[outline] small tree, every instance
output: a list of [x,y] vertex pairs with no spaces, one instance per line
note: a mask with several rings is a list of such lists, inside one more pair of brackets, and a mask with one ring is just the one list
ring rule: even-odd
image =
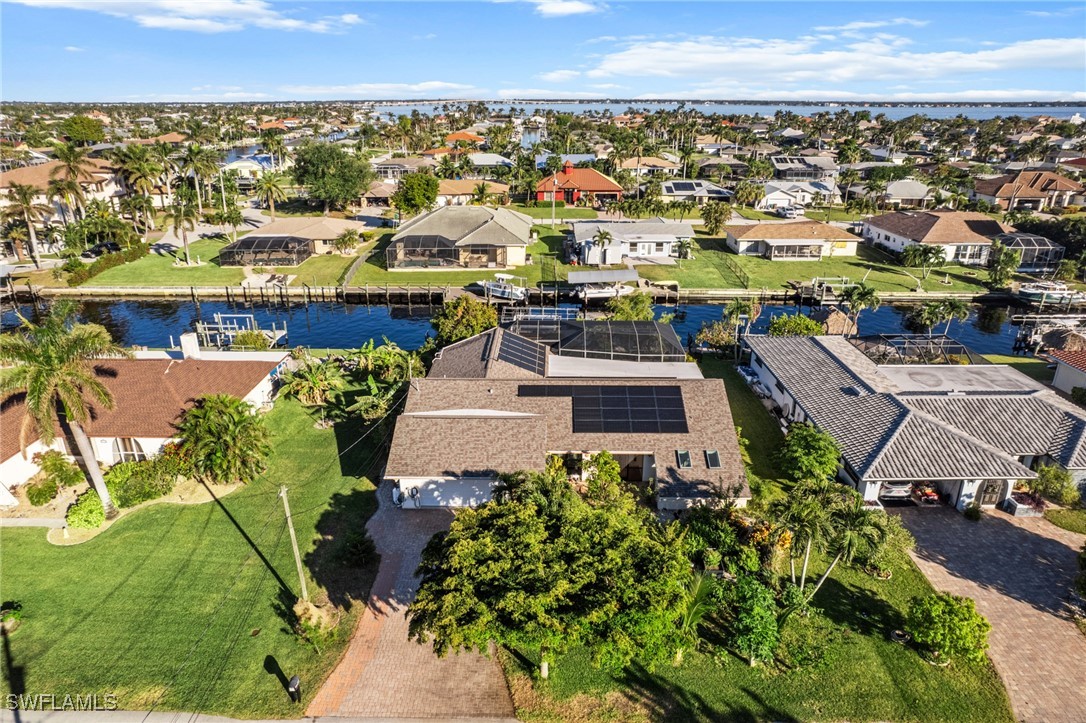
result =
[[836,443],[832,437],[809,423],[799,423],[790,427],[778,455],[778,459],[787,476],[794,481],[809,480],[823,480],[833,478],[837,472],[840,452]]
[[712,236],[719,236],[732,215],[732,209],[730,205],[726,203],[718,201],[710,201],[701,208],[701,215],[703,223],[708,233]]
[[735,326],[725,319],[705,323],[695,336],[695,343],[719,351],[732,347],[736,343]]
[[774,595],[770,589],[749,574],[740,577],[735,588],[734,621],[732,627],[732,642],[736,650],[753,666],[758,662],[772,660],[779,641],[779,636]]
[[345,230],[333,240],[333,248],[340,253],[347,253],[356,249],[360,241],[360,236],[357,229],[350,228]]
[[1021,262],[1021,251],[1007,247],[997,241],[992,243],[990,250],[988,265],[989,276],[988,281],[989,287],[993,289],[1006,288]]
[[201,396],[194,406],[186,411],[178,427],[181,438],[180,450],[192,460],[195,472],[206,481],[225,484],[250,481],[264,471],[269,453],[268,432],[263,418],[254,414],[250,405],[240,399],[224,394]]
[[621,468],[615,458],[608,452],[604,450],[588,458],[583,465],[584,474],[587,481],[587,493],[586,498],[590,501],[601,503],[606,503],[613,500],[623,492],[622,487]]
[[73,144],[84,145],[99,143],[105,140],[104,128],[102,122],[84,115],[74,115],[64,120],[60,127],[61,131]]
[[1037,469],[1037,477],[1026,482],[1030,492],[1063,506],[1075,506],[1080,500],[1080,493],[1069,471],[1053,465],[1043,465]]
[[434,207],[436,203],[439,187],[439,182],[437,178],[427,173],[407,173],[399,180],[397,188],[390,199],[393,205],[407,215],[411,216]]
[[929,244],[912,244],[905,248],[901,255],[901,261],[905,266],[922,269],[922,279],[927,280],[933,268],[943,266],[947,260],[943,247]]
[[431,319],[431,323],[437,334],[437,346],[444,346],[476,335],[496,326],[498,321],[496,308],[466,295],[445,304]]
[[825,332],[822,324],[801,313],[797,312],[795,315],[784,314],[772,317],[767,331],[768,335],[777,337],[790,336],[816,336]]
[[305,406],[323,407],[330,398],[346,387],[346,380],[338,364],[328,360],[321,362],[307,360],[295,370],[287,375],[283,382],[282,393],[296,398]]
[[699,642],[699,628],[703,620],[716,606],[713,601],[715,596],[716,582],[713,577],[700,573],[695,573],[691,576],[687,591],[685,605],[678,623],[679,643],[675,653],[674,665],[678,666],[682,664],[685,650],[696,648]]
[[981,661],[988,646],[987,638],[991,627],[988,621],[977,612],[973,600],[947,593],[934,593],[924,597],[914,599],[910,606],[905,628],[917,643],[929,649],[935,658],[949,660],[957,656],[972,661]]
[[607,308],[610,313],[610,319],[617,321],[651,321],[655,319],[655,312],[652,297],[644,293],[636,292],[625,296],[615,297],[608,300]]

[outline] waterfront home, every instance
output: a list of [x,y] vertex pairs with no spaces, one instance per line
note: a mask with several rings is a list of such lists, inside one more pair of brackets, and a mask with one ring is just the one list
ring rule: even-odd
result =
[[527,215],[504,208],[450,205],[419,216],[403,224],[386,249],[386,263],[389,270],[486,268],[503,269],[526,264],[526,248],[531,242],[533,220]]
[[629,171],[637,176],[646,176],[657,172],[669,176],[677,175],[681,169],[681,164],[668,159],[650,156],[635,157],[624,159],[619,165],[619,168]]
[[1049,274],[1058,270],[1066,252],[1063,246],[1049,239],[1039,235],[1021,232],[1002,233],[992,239],[1007,247],[1019,252],[1021,256],[1021,260],[1017,270],[1021,273]]
[[397,180],[406,174],[436,167],[436,163],[432,158],[412,157],[393,157],[380,160],[375,160],[371,163],[378,178],[392,180]]
[[900,211],[877,216],[864,220],[862,234],[865,242],[885,248],[898,254],[913,244],[935,245],[943,248],[947,261],[970,265],[983,265],[987,263],[993,236],[1015,230],[983,213],[945,210],[925,211]]
[[661,185],[661,200],[668,203],[679,201],[691,201],[701,206],[711,200],[726,201],[732,198],[733,192],[709,181],[701,179],[677,180],[665,180]]
[[779,207],[804,206],[817,202],[828,204],[835,204],[840,202],[840,194],[835,184],[831,182],[819,181],[799,182],[779,181],[771,181],[764,184],[764,195],[756,204],[757,209],[775,209]]
[[571,221],[575,251],[581,263],[592,265],[609,265],[622,263],[626,258],[645,259],[667,258],[676,253],[681,242],[694,239],[695,233],[691,223],[654,218],[646,220],[629,220],[608,222],[592,221]]
[[827,257],[856,256],[858,238],[845,230],[816,220],[804,220],[790,223],[762,223],[743,225],[731,225],[726,227],[726,244],[734,252],[741,255],[761,256],[770,260],[793,260],[816,261]]
[[597,205],[610,200],[622,200],[623,188],[612,179],[593,168],[578,168],[566,160],[561,171],[547,176],[536,184],[536,201],[560,200],[567,204],[573,204],[584,199]]
[[729,153],[722,152],[720,156],[704,158],[697,161],[697,175],[709,178],[733,177],[738,178],[746,175],[748,168],[747,162]]
[[353,230],[362,233],[366,227],[360,222],[323,216],[317,217],[295,217],[279,218],[255,230],[223,248],[219,253],[219,264],[223,266],[297,266],[313,255],[328,254],[334,252],[334,241],[346,231]]
[[473,506],[487,502],[500,475],[524,470],[543,471],[552,456],[564,461],[571,483],[584,483],[583,460],[600,450],[610,451],[619,463],[623,479],[652,493],[658,510],[675,510],[732,499],[738,507],[747,504],[750,494],[723,383],[718,379],[704,379],[696,364],[685,362],[685,352],[672,327],[654,322],[560,321],[527,320],[486,332],[440,350],[428,376],[412,383],[403,412],[397,419],[384,477],[395,485],[394,497],[405,509]]
[[929,494],[960,510],[975,502],[989,508],[1007,500],[1016,481],[1035,477],[1035,464],[1055,464],[1069,470],[1078,479],[1086,478],[1086,412],[1009,366],[992,364],[946,337],[897,335],[874,337],[786,337],[748,336],[745,342],[751,353],[751,366],[784,425],[807,421],[832,436],[842,452],[838,479],[857,489],[872,506],[880,500],[924,499]]
[[493,174],[499,168],[512,168],[513,162],[509,159],[499,154],[479,152],[481,153],[472,153],[468,155],[469,160],[475,169],[476,174],[482,173]]
[[1046,353],[1057,364],[1052,386],[1070,396],[1076,389],[1086,389],[1086,351],[1058,350],[1051,350]]
[[[202,350],[193,342],[186,345],[186,352],[138,352],[136,359],[104,359],[96,361],[94,368],[97,379],[108,389],[114,400],[114,409],[107,409],[91,401],[89,417],[83,424],[98,463],[108,466],[118,462],[143,459],[154,455],[177,436],[176,425],[184,412],[202,395],[227,394],[240,398],[257,408],[267,405],[273,398],[279,376],[290,358],[286,352],[219,352]],[[73,441],[69,442],[60,428],[53,443],[46,446],[38,434],[31,435],[25,459],[20,448],[19,431],[24,415],[23,394],[9,395],[0,405],[0,505],[14,503],[9,490],[32,479],[40,471],[33,455],[51,449],[59,450],[70,456],[79,456]]]
[[838,170],[836,162],[833,158],[822,156],[778,156],[771,157],[771,162],[774,168],[774,174],[777,179],[788,181],[819,181],[826,180],[831,181],[837,174]]
[[453,146],[460,144],[465,144],[473,146],[484,144],[485,138],[477,134],[464,130],[448,133],[445,138],[446,145]]
[[1083,187],[1080,183],[1050,171],[1029,170],[997,177],[977,180],[971,194],[972,198],[995,204],[1006,210],[1022,208],[1037,211],[1062,208],[1071,204],[1074,197],[1083,192]]

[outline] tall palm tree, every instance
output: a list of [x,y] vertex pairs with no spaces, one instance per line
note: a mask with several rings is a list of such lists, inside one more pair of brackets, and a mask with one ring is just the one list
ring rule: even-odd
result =
[[849,198],[851,187],[855,185],[860,179],[860,173],[854,169],[849,168],[839,174],[838,180],[840,185],[845,189],[844,201],[847,205]]
[[127,214],[132,218],[134,227],[141,232],[145,243],[147,239],[147,232],[155,227],[154,219],[155,211],[153,201],[149,195],[140,194],[127,196],[120,201],[120,208],[123,213]]
[[[81,186],[83,180],[88,174],[92,165],[89,156],[89,148],[64,143],[54,146],[54,155],[59,164],[50,171],[50,178],[60,178]],[[73,197],[78,207],[82,210],[83,194],[81,192]]]
[[866,507],[862,498],[858,493],[852,493],[846,501],[836,506],[831,515],[833,532],[830,541],[830,549],[837,554],[807,598],[808,601],[812,600],[838,563],[843,560],[847,565],[862,549],[876,545],[883,533],[883,527],[873,520],[875,513]]
[[284,174],[276,172],[264,174],[257,179],[254,188],[255,194],[258,200],[268,206],[272,219],[276,219],[275,203],[286,199],[285,185],[286,181]]
[[[48,200],[52,203],[60,202],[59,206],[65,225],[74,219],[74,210],[76,206],[85,202],[85,195],[82,185],[73,178],[51,178],[48,182],[46,195]],[[70,218],[69,213],[73,214]]]
[[969,318],[970,308],[962,299],[951,298],[940,301],[940,312],[941,320],[946,322],[946,326],[944,330],[944,335],[949,333],[949,329],[952,322],[956,320],[960,322],[964,321]]
[[194,143],[186,147],[180,158],[180,167],[183,173],[191,175],[194,180],[196,191],[197,208],[201,216],[203,212],[203,202],[205,186],[218,169],[218,154],[213,149]]
[[57,423],[67,424],[108,519],[117,514],[89,439],[81,424],[89,418],[88,397],[105,409],[113,409],[114,403],[111,393],[97,377],[94,370],[94,361],[110,357],[128,357],[130,353],[114,343],[106,329],[100,325],[74,323],[76,306],[66,299],[56,302],[40,325],[22,318],[22,333],[0,335],[0,361],[6,368],[0,371],[0,394],[24,394],[25,411],[20,428],[20,445],[24,456],[36,430],[47,445],[55,440]]
[[881,305],[881,300],[876,289],[861,282],[842,290],[841,301],[848,306],[849,314],[858,334],[858,316],[865,309],[877,310]]
[[161,178],[164,183],[166,191],[166,195],[161,198],[161,204],[164,210],[166,206],[166,196],[172,197],[172,181],[174,174],[177,170],[177,162],[175,158],[175,149],[169,144],[163,141],[156,141],[150,148],[150,155],[161,168]]
[[792,557],[790,567],[792,583],[796,583],[795,564],[795,550],[803,548],[803,561],[799,584],[801,591],[805,588],[806,577],[811,553],[813,549],[819,549],[831,533],[831,510],[834,502],[837,484],[829,481],[810,481],[798,485],[782,500],[776,503],[776,517],[780,522],[792,535]]
[[187,232],[195,230],[195,226],[200,217],[200,213],[189,199],[180,194],[167,209],[164,218],[164,223],[182,238],[185,256],[186,265],[191,265],[191,260]]
[[36,268],[40,268],[40,260],[37,245],[37,239],[35,227],[36,222],[44,219],[53,214],[53,208],[37,201],[39,193],[36,187],[27,184],[12,183],[6,195],[7,205],[0,212],[5,219],[14,218],[22,219],[27,228],[30,254]]
[[489,184],[484,181],[482,181],[474,187],[471,200],[472,204],[477,205],[484,205],[490,197],[489,188]]

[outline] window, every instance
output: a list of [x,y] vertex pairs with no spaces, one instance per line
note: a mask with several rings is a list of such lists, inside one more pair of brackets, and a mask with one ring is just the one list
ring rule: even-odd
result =
[[676,453],[678,466],[681,468],[692,468],[692,459],[688,450],[677,450]]
[[719,469],[721,466],[719,454],[717,450],[705,450],[706,465],[708,469]]
[[131,438],[115,438],[113,448],[114,459],[119,462],[138,461],[145,460],[147,456],[137,439]]
[[657,242],[655,245],[655,254],[665,254],[665,243],[661,242]]
[[763,365],[759,357],[755,356],[752,356],[752,363],[757,367],[761,368]]

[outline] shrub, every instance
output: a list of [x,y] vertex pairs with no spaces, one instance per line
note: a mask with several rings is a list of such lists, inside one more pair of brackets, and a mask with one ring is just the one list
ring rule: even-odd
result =
[[789,478],[794,481],[830,479],[836,476],[840,453],[835,441],[831,436],[808,423],[790,425],[784,442],[778,453],[779,462]]
[[124,462],[115,465],[105,474],[107,488],[112,496],[116,505],[121,508],[129,508],[148,500],[155,499],[169,493],[173,489],[176,473],[170,474],[159,466],[156,459],[149,460]]
[[771,661],[779,642],[776,604],[772,591],[752,576],[745,575],[739,578],[735,591],[735,617],[732,628],[734,646],[738,652],[746,658],[752,666],[759,661]]
[[1026,482],[1028,489],[1033,493],[1063,506],[1075,506],[1080,500],[1080,493],[1070,473],[1065,469],[1050,465],[1043,465],[1037,471],[1037,477]]
[[79,286],[95,276],[107,270],[139,259],[147,255],[149,251],[148,243],[135,243],[130,247],[121,251],[102,255],[88,266],[74,270],[69,276],[68,283],[71,287]]
[[702,561],[704,569],[719,569],[722,562],[722,556],[720,551],[714,548],[707,548],[702,551]]
[[104,523],[105,516],[100,499],[96,491],[92,489],[81,495],[69,508],[66,515],[66,522],[68,527],[74,529],[96,529]]
[[966,506],[963,513],[965,518],[970,521],[977,522],[983,517],[983,510],[981,506],[978,502],[973,502]]
[[362,531],[352,530],[345,537],[339,551],[339,560],[343,566],[353,568],[365,568],[377,560],[377,551],[375,543],[369,535]]
[[56,496],[58,492],[58,487],[56,483],[52,478],[47,477],[37,482],[27,485],[26,490],[27,498],[31,505],[37,507],[44,506],[53,500]]
[[67,459],[64,454],[56,450],[51,450],[35,455],[35,460],[46,477],[52,479],[58,488],[73,487],[85,481],[85,477],[79,467]]
[[270,348],[270,341],[266,335],[258,330],[247,330],[239,333],[235,336],[231,346],[235,348],[244,348],[252,350],[261,351],[266,350]]
[[1080,206],[1074,205],[1068,205],[1063,208],[1063,213],[1066,215],[1070,215],[1078,213],[1082,210]]
[[938,658],[949,659],[959,657],[975,661],[982,660],[988,646],[987,637],[991,627],[987,620],[977,612],[972,599],[945,593],[935,593],[912,600],[908,614],[905,629],[917,643],[926,647]]
[[0,604],[0,623],[11,623],[22,619],[23,615],[23,606],[19,601],[9,600]]

